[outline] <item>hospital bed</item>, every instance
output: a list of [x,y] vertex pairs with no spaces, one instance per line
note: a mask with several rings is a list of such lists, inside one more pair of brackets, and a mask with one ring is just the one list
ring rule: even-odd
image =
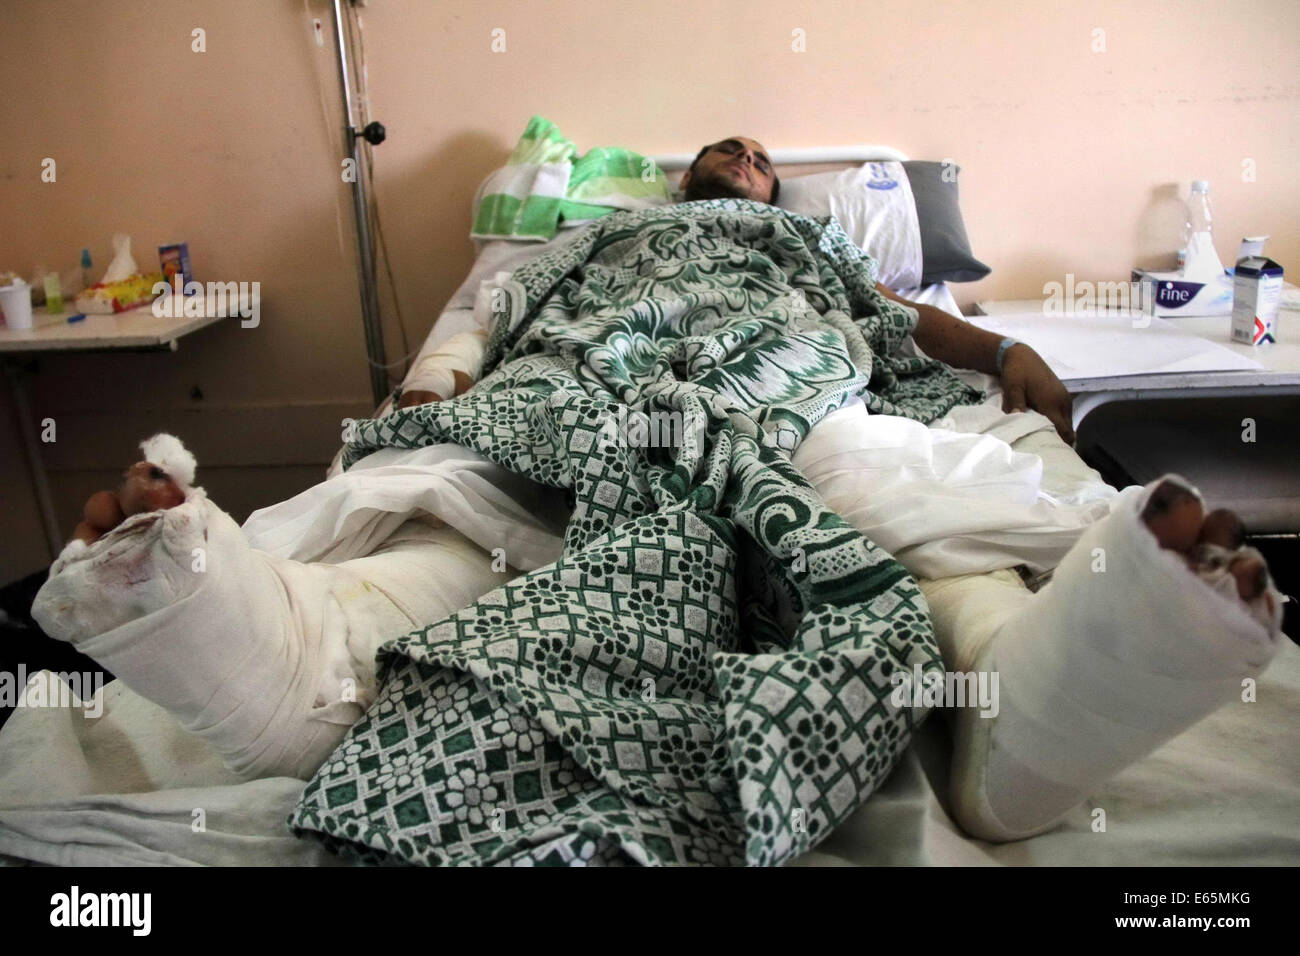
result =
[[[997,845],[971,839],[955,825],[946,807],[951,740],[942,713],[925,721],[882,788],[796,865],[1199,865],[1293,864],[1300,861],[1300,756],[1294,746],[1294,729],[1300,725],[1300,649],[1286,641],[1261,681],[1255,707],[1227,709],[1208,718],[1114,778],[1050,832],[1016,843]],[[226,769],[213,751],[183,732],[168,713],[115,683],[104,689],[105,716],[94,722],[55,709],[17,714],[0,737],[0,853],[7,863],[86,864],[340,865],[345,862],[314,841],[293,838],[284,823],[305,787],[301,780],[281,777],[245,782]],[[421,354],[476,326],[473,300],[480,280],[501,271],[512,271],[566,235],[545,244],[484,244],[469,275],[434,322]],[[1108,493],[1099,476],[1049,430],[1008,438],[1012,447],[1043,458],[1043,490],[1080,501]],[[902,157],[893,149],[859,148],[810,154],[773,154],[784,182],[808,167],[789,164],[833,161],[837,166]],[[897,290],[905,297],[960,315],[950,287],[942,283]],[[692,156],[660,157],[663,167],[680,169]],[[986,574],[990,588],[1005,583],[1009,571]],[[341,471],[337,458],[329,475]]]

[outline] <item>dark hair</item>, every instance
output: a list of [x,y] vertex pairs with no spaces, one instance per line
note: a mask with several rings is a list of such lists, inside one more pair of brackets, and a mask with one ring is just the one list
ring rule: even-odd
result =
[[[780,181],[773,169],[773,179],[770,200],[770,204],[775,205],[779,199],[780,189]],[[715,144],[712,144],[702,147],[689,167],[688,172],[693,176],[695,173],[696,166],[700,160]]]

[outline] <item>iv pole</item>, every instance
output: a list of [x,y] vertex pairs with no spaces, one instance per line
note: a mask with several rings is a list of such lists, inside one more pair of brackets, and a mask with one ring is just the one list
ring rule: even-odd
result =
[[336,30],[336,42],[345,112],[344,147],[352,162],[353,179],[352,186],[358,246],[360,287],[363,327],[374,403],[378,406],[390,393],[385,367],[386,359],[368,217],[369,202],[358,137],[365,138],[372,146],[384,142],[386,134],[384,127],[378,122],[370,122],[362,129],[355,128],[353,121],[353,97],[341,0],[333,0],[333,14]]

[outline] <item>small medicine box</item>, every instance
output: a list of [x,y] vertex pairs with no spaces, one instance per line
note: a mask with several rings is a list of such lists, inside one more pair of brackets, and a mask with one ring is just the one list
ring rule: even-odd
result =
[[1256,346],[1277,341],[1277,319],[1283,284],[1283,267],[1276,262],[1260,254],[1239,259],[1234,270],[1231,338],[1235,342]]

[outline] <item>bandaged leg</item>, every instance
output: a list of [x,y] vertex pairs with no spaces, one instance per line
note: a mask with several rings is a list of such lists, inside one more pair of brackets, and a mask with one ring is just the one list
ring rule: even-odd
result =
[[175,508],[133,515],[91,544],[64,552],[33,605],[33,615],[49,636],[69,641],[114,673],[134,691],[172,712],[186,730],[208,741],[233,771],[249,778],[278,775],[309,778],[374,698],[374,654],[379,644],[453,612],[502,582],[504,576],[492,569],[492,557],[453,529],[411,521],[373,555],[334,565],[310,564],[272,557],[250,548],[239,526],[197,489]]
[[1033,595],[1007,575],[1000,584],[980,589],[974,577],[930,583],[926,588],[947,668],[998,673],[998,715],[984,718],[976,708],[955,709],[951,793],[954,812],[961,825],[976,837],[1000,841],[1024,838],[1047,828],[1110,777],[1220,707],[1241,699],[1244,679],[1257,677],[1272,659],[1280,640],[1280,603],[1270,581],[1250,605],[1226,587],[1202,579],[1182,552],[1163,548],[1141,515],[1159,481],[1122,492],[1109,516],[1088,529],[1059,565],[1050,584]]

